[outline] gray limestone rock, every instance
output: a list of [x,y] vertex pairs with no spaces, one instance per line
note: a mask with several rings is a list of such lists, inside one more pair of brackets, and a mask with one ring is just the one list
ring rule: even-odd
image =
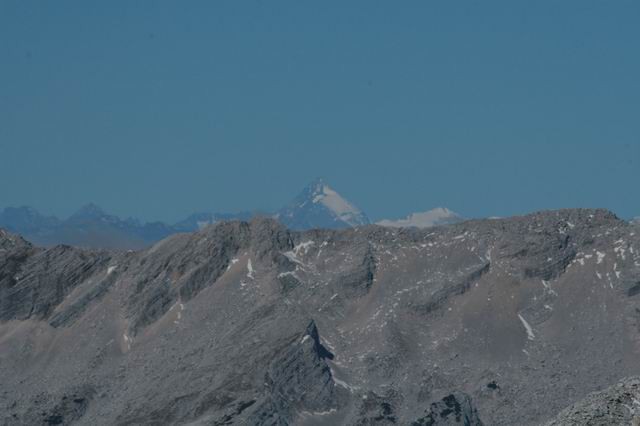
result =
[[445,396],[439,401],[432,403],[426,415],[411,423],[412,426],[451,426],[455,425],[474,426],[482,426],[483,424],[479,417],[476,409],[468,395],[460,392],[455,392]]
[[606,426],[623,425],[636,426],[640,425],[640,377],[630,377],[622,380],[616,384],[602,391],[595,392],[564,410],[553,420],[547,423],[546,426]]
[[216,223],[191,234],[176,234],[143,251],[121,253],[68,247],[38,248],[17,236],[0,230],[0,425],[56,424],[103,425],[175,424],[196,425],[279,425],[460,424],[537,425],[550,421],[556,413],[627,376],[640,374],[640,234],[637,227],[603,210],[560,210],[498,220],[477,220],[426,229],[367,226],[338,230],[291,231],[272,219]]

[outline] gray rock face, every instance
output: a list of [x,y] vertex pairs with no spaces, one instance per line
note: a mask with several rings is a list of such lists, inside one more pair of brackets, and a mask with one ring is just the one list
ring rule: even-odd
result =
[[268,390],[268,397],[249,418],[249,424],[289,424],[296,418],[295,414],[301,412],[330,412],[337,409],[338,403],[337,397],[338,391],[333,380],[330,368],[324,360],[331,360],[335,357],[320,343],[319,336],[315,323],[311,321],[304,332],[294,337],[293,341],[287,342],[278,355],[272,362],[265,374],[265,385]]
[[445,424],[538,425],[550,421],[557,412],[626,376],[640,374],[640,234],[637,228],[604,210],[563,210],[507,219],[474,221],[422,230],[368,226],[342,230],[291,231],[272,219],[218,223],[191,234],[176,234],[140,252],[115,253],[62,246],[39,249],[14,234],[0,233],[0,424],[154,425],[159,424],[219,425],[324,425]]
[[468,395],[459,392],[455,392],[444,397],[439,401],[432,403],[430,407],[427,415],[413,422],[411,426],[437,426],[454,425],[477,426],[482,426],[483,422],[479,419],[477,411]]
[[592,393],[579,402],[564,410],[553,420],[549,422],[546,426],[602,426],[625,425],[640,426],[640,378],[633,377],[625,379],[603,391]]

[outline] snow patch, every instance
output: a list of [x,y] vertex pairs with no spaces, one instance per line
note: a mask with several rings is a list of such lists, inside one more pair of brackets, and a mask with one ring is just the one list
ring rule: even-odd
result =
[[543,288],[544,286],[544,290],[545,294],[547,292],[550,294],[557,296],[557,292],[556,292],[551,288],[550,284],[546,280],[542,280]]
[[306,254],[306,253],[311,246],[315,244],[315,242],[311,240],[297,244],[293,249],[293,251],[296,255],[296,256],[300,255],[300,252],[303,251],[304,253],[302,254]]
[[615,243],[620,245],[614,248],[614,252],[618,254],[622,259],[622,260],[626,260],[626,249],[622,246],[624,245],[624,241],[622,240],[620,240]]
[[335,377],[333,377],[333,379],[336,384],[337,385],[342,387],[350,391],[350,392],[354,392],[356,389],[356,388],[339,379],[338,379]]
[[295,278],[297,278],[295,274],[295,271],[287,271],[278,274],[278,278],[281,278],[290,275],[294,277]]
[[130,350],[131,348],[131,344],[133,341],[133,339],[129,337],[127,333],[125,332],[123,335],[123,339],[127,347],[127,350]]
[[312,200],[314,204],[320,203],[341,220],[352,226],[360,225],[362,221],[361,219],[362,213],[361,211],[350,203],[339,194],[326,184],[322,184],[318,189]]
[[337,409],[333,408],[328,411],[320,412],[313,412],[313,415],[318,415],[320,416],[329,415],[337,412]]
[[248,269],[247,276],[248,278],[253,279],[254,279],[254,270],[252,264],[251,259],[248,259],[247,266],[247,271]]
[[527,335],[528,339],[530,340],[534,340],[535,338],[532,327],[529,324],[522,316],[523,315],[518,314],[518,316],[520,320],[525,328]]
[[239,261],[239,259],[237,258],[232,258],[228,266],[227,267],[227,271],[230,270],[233,265]]
[[304,263],[299,259],[294,251],[287,251],[289,252],[284,252],[283,255],[293,262],[298,264],[304,266]]

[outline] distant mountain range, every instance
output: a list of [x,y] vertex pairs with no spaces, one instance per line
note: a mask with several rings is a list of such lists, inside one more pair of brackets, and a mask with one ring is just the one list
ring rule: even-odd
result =
[[142,223],[135,218],[121,219],[116,216],[105,213],[101,208],[94,204],[89,204],[82,207],[75,213],[65,220],[52,216],[43,215],[31,207],[9,207],[0,212],[0,227],[23,235],[35,244],[46,246],[64,244],[76,246],[112,249],[137,249],[145,247],[171,234],[176,232],[175,228],[160,222]]
[[[309,184],[292,202],[275,213],[253,212],[226,213],[206,212],[195,213],[174,224],[159,222],[143,222],[134,218],[121,219],[117,216],[109,214],[93,203],[85,205],[67,219],[60,219],[54,216],[46,216],[29,206],[15,207],[8,207],[0,211],[0,227],[12,232],[21,234],[36,245],[49,246],[60,244],[84,247],[133,250],[144,248],[172,234],[182,232],[192,232],[214,223],[226,220],[248,220],[255,216],[273,217],[292,230],[304,230],[316,228],[339,229],[367,225],[371,223],[366,214],[332,188],[323,179],[317,179]],[[463,220],[461,216],[445,208],[439,208],[425,212],[414,213],[403,219],[378,221],[378,225],[392,227],[409,227],[422,228],[455,223]]]

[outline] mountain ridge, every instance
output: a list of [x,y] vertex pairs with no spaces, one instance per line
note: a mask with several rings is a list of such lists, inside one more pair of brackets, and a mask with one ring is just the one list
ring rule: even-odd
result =
[[539,425],[588,394],[629,375],[640,374],[640,340],[637,335],[636,286],[640,285],[640,238],[635,228],[608,211],[579,209],[543,212],[497,220],[475,220],[427,230],[370,225],[351,229],[294,231],[269,218],[218,223],[191,234],[175,234],[145,250],[129,253],[59,247],[42,250],[9,233],[0,233],[0,372],[10,392],[0,393],[0,411],[19,424],[36,424],[43,418],[90,424],[100,421],[111,424],[213,424],[298,425],[431,424],[461,424],[464,417],[474,424]]
[[394,227],[406,227],[425,228],[442,225],[457,223],[465,220],[462,216],[446,208],[440,207],[423,212],[413,213],[402,219],[392,220],[385,219],[375,223],[381,226]]
[[[337,192],[322,179],[316,179],[308,185],[286,206],[274,213],[255,211],[246,211],[235,213],[198,212],[190,215],[184,219],[172,224],[159,221],[151,222],[144,222],[132,217],[124,219],[108,213],[95,203],[88,203],[65,219],[43,215],[33,208],[25,206],[17,208],[8,207],[0,211],[0,226],[23,235],[39,245],[48,246],[59,244],[65,244],[83,247],[118,249],[143,249],[168,236],[176,233],[196,231],[206,226],[225,220],[249,220],[255,216],[274,217],[292,229],[303,230],[317,228],[337,229],[361,226],[371,223],[367,215]],[[423,226],[425,222],[425,213],[430,226],[452,223],[463,219],[447,209],[437,209],[430,212],[409,216],[407,226]],[[403,220],[397,221],[382,221],[389,226],[403,226]],[[411,217],[418,217],[417,221],[411,222]]]

